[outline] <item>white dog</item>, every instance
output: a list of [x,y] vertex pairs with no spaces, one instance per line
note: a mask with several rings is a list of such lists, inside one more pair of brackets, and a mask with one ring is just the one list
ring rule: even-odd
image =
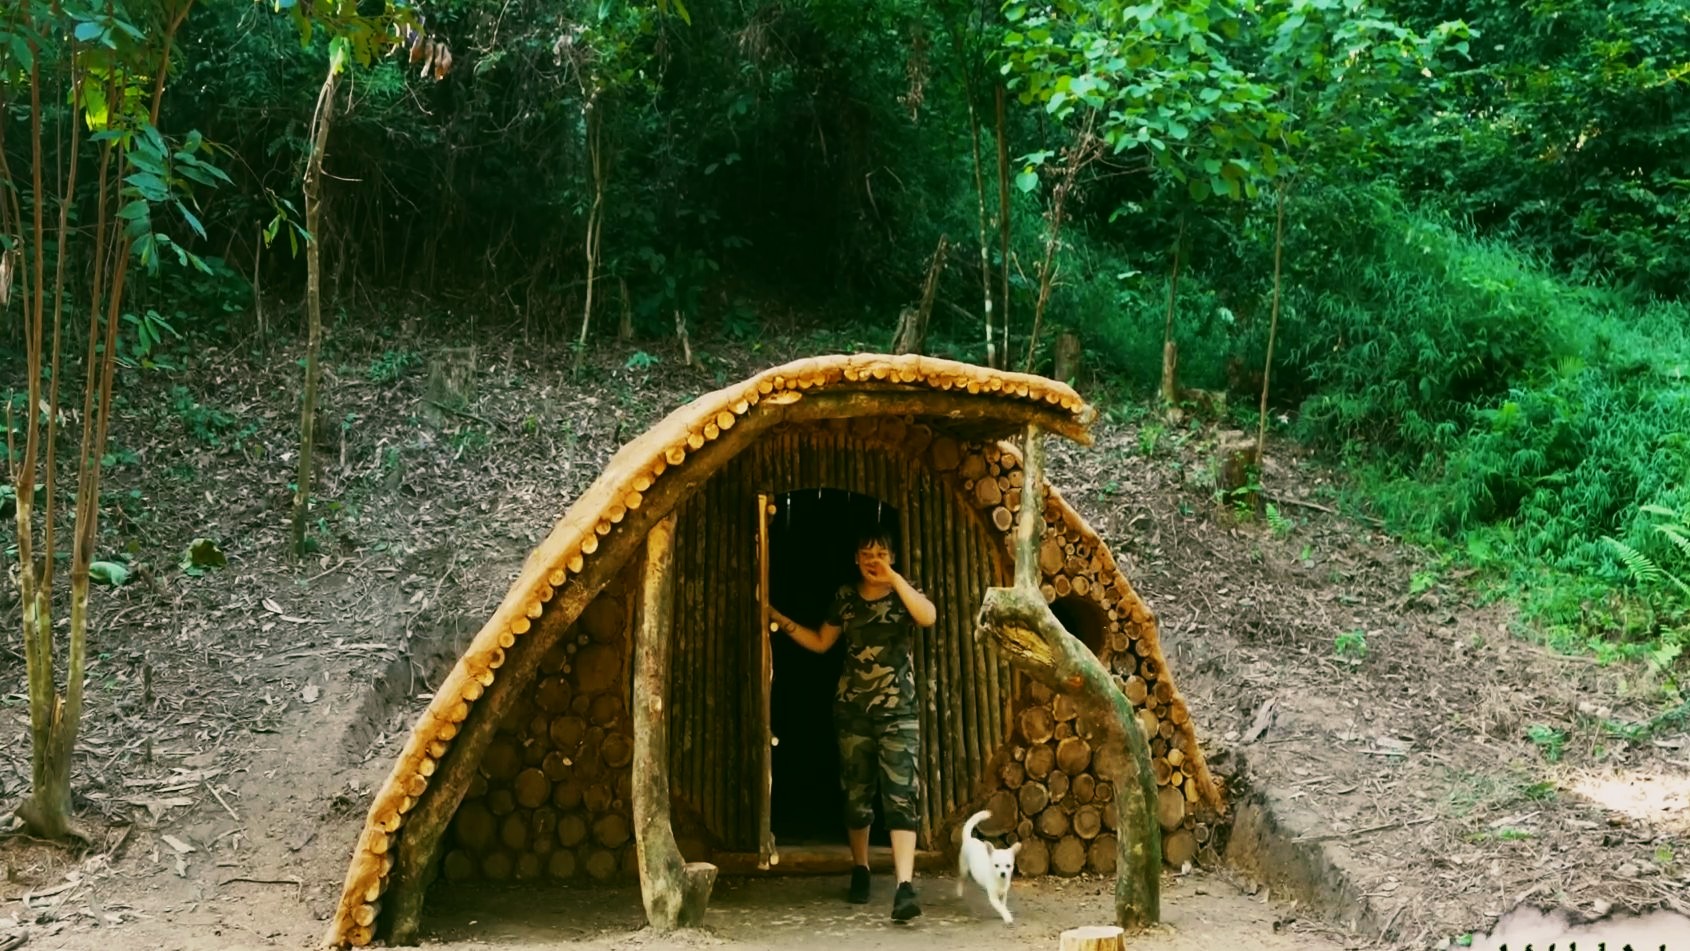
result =
[[959,861],[958,896],[964,896],[966,879],[971,878],[983,888],[992,906],[1002,917],[1005,923],[1013,923],[1013,917],[1006,904],[1015,867],[1015,863],[1021,842],[1006,849],[997,848],[985,840],[976,838],[973,833],[978,824],[991,816],[990,811],[982,810],[971,816],[964,825]]

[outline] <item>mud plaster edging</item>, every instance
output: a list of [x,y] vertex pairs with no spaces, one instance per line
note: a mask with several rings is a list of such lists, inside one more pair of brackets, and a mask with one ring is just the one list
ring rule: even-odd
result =
[[[1257,787],[1249,796],[1233,801],[1233,815],[1222,863],[1269,889],[1274,898],[1291,898],[1333,923],[1370,940],[1385,940],[1391,922],[1381,922],[1376,907],[1347,875],[1335,851],[1341,847],[1337,840],[1317,838],[1330,828],[1272,787]],[[1243,752],[1234,752],[1242,774],[1249,771]]]

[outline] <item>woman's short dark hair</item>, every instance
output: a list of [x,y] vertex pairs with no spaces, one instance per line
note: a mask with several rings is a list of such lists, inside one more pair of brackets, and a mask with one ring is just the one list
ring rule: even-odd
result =
[[872,525],[860,532],[857,537],[855,551],[861,551],[875,545],[883,547],[889,552],[894,551],[894,547],[892,533],[884,527],[877,525]]

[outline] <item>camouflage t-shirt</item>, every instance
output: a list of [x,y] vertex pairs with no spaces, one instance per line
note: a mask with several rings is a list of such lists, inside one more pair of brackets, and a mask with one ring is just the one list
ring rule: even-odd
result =
[[913,662],[914,637],[917,627],[895,590],[874,601],[866,600],[853,584],[839,588],[826,621],[841,627],[845,650],[845,662],[836,693],[836,705],[840,712],[881,718],[914,715],[916,690]]

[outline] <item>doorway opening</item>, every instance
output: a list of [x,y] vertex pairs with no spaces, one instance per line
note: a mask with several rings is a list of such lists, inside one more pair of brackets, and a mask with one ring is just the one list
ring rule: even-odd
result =
[[[779,744],[772,750],[771,830],[781,845],[844,843],[845,833],[837,740],[832,717],[833,700],[843,664],[844,643],[837,643],[825,654],[817,655],[777,631],[772,637],[771,729]],[[777,496],[770,526],[770,603],[796,622],[814,630],[823,624],[839,587],[856,582],[855,541],[866,528],[877,525],[893,536],[895,552],[900,546],[898,510],[871,496],[831,489],[803,489]],[[871,844],[888,844],[877,801]]]

